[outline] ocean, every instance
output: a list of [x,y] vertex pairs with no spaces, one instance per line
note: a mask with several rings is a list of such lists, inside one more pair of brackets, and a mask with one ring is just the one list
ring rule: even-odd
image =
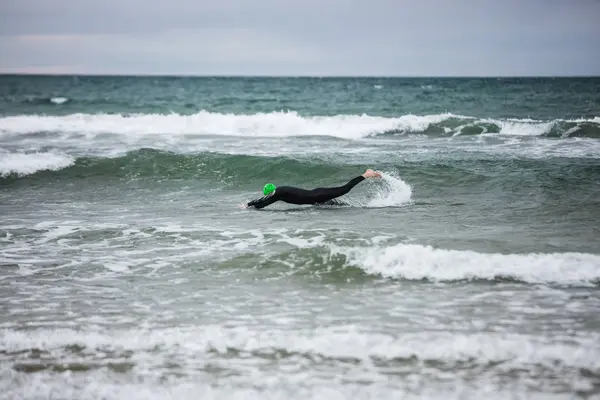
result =
[[[600,78],[484,78],[0,76],[0,399],[302,399],[600,399]],[[243,205],[260,195],[265,182],[306,188],[341,185],[370,168],[383,172],[382,178],[363,181],[344,197],[343,206],[298,206],[279,202],[259,211]]]

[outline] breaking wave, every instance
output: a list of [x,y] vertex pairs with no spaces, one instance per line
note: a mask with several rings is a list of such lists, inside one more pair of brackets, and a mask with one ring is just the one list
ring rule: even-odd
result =
[[[398,135],[415,133],[437,135],[470,135],[489,134],[530,136],[573,137],[600,138],[600,118],[567,120],[495,119],[479,118],[448,113],[429,115],[404,115],[396,117],[386,117],[365,115],[305,116],[293,111],[247,114],[217,113],[201,111],[193,115],[169,114],[74,114],[62,116],[25,115],[0,118],[0,134],[5,135],[24,135],[42,132],[59,132],[64,134],[91,135],[103,134],[142,135],[160,134],[179,135],[216,135],[258,137],[327,136],[353,140],[379,135]],[[53,102],[61,102],[64,98],[55,98]]]
[[[584,285],[600,285],[600,255],[587,253],[568,252],[562,253],[525,253],[521,254],[483,253],[477,251],[436,248],[429,245],[410,243],[384,244],[373,242],[367,247],[358,245],[352,246],[341,246],[328,240],[322,235],[310,239],[286,238],[280,240],[294,246],[290,252],[284,253],[266,262],[281,262],[288,265],[291,260],[296,265],[306,265],[310,273],[316,272],[320,274],[324,272],[346,278],[348,274],[353,274],[352,270],[357,269],[366,276],[376,276],[388,279],[437,282],[482,281],[508,280],[532,284]],[[299,269],[296,273],[306,273]]]
[[17,176],[25,176],[33,174],[40,171],[57,171],[74,165],[75,159],[70,156],[58,153],[48,152],[43,152],[25,153],[21,152],[11,153],[0,150],[0,177]]

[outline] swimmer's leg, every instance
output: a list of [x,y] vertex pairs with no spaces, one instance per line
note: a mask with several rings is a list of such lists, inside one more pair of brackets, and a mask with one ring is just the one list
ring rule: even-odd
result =
[[362,175],[354,178],[344,185],[339,187],[319,188],[313,190],[312,193],[315,199],[315,204],[323,204],[336,198],[346,194],[359,183],[365,179]]

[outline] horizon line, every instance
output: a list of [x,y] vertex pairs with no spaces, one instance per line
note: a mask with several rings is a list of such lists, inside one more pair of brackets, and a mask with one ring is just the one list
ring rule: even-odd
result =
[[380,78],[387,79],[394,78],[413,79],[417,78],[421,79],[450,78],[470,79],[477,78],[600,78],[600,74],[596,75],[591,74],[537,75],[409,75],[349,74],[192,74],[170,73],[90,73],[48,72],[44,73],[38,72],[6,72],[0,71],[0,76],[31,76],[42,77],[46,76],[65,77],[72,77],[76,76],[87,77],[156,77],[187,78]]

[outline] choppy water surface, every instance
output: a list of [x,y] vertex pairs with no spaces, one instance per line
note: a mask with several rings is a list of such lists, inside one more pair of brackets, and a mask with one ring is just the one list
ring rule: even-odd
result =
[[[214,399],[244,398],[269,399],[528,398],[588,399],[600,397],[600,250],[598,243],[600,220],[599,79],[372,79],[0,77],[0,345],[0,397],[8,399]],[[342,184],[370,167],[383,171],[384,179],[361,182],[348,196],[344,207],[313,207],[276,204],[261,211],[245,209],[243,203],[259,195],[264,182],[310,187]]]

